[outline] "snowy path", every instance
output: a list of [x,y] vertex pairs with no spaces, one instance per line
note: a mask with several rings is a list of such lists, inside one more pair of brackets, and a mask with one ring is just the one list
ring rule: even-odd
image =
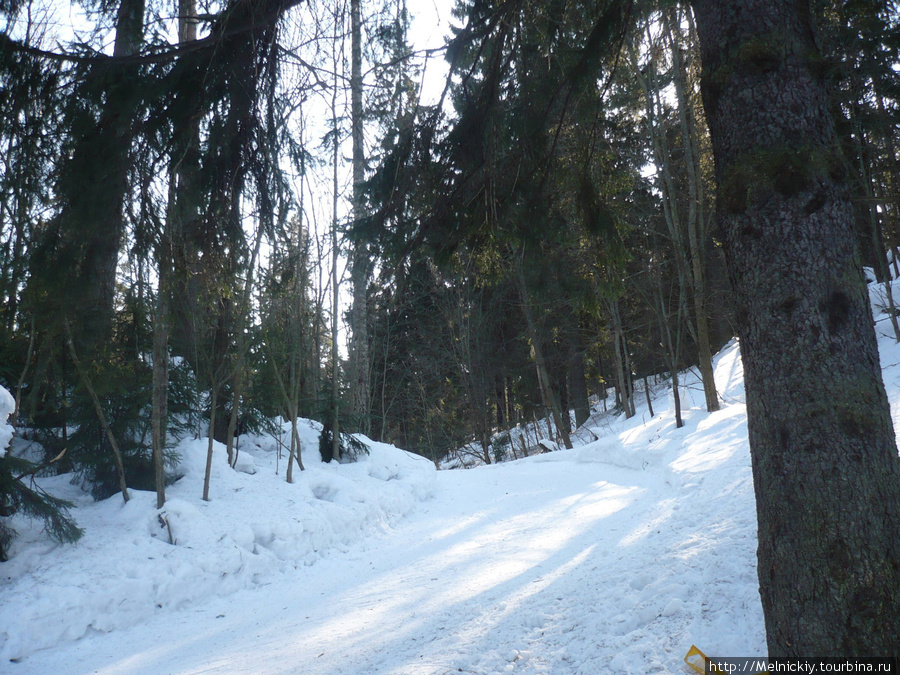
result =
[[[22,675],[200,674],[420,675],[521,673],[573,675],[687,673],[682,658],[693,643],[710,655],[763,656],[765,645],[756,571],[756,526],[741,368],[737,344],[731,343],[716,357],[716,378],[724,409],[710,416],[702,410],[702,392],[691,374],[683,378],[684,428],[676,429],[666,394],[654,402],[655,417],[642,405],[633,419],[599,419],[589,433],[600,440],[573,449],[467,471],[433,472],[427,461],[379,443],[357,464],[323,465],[315,452],[319,432],[311,422],[302,428],[305,470],[292,486],[283,481],[273,443],[247,441],[240,471],[228,469],[220,450],[213,467],[214,501],[199,500],[206,440],[181,444],[183,477],[172,486],[164,512],[175,533],[173,547],[160,525],[153,494],[136,492],[126,507],[115,497],[96,504],[62,476],[45,480],[55,493],[78,503],[77,516],[87,534],[77,545],[55,546],[32,522],[13,522],[22,532],[11,560],[0,567],[0,673]],[[887,335],[883,315],[878,325],[885,382],[900,429],[900,346]]]
[[[722,514],[708,514],[700,502],[681,518],[685,490],[697,492],[695,482],[685,486],[666,465],[627,469],[598,460],[587,448],[479,470],[438,473],[437,494],[391,530],[295,571],[295,575],[179,612],[160,614],[140,626],[85,638],[36,653],[9,667],[11,673],[369,673],[532,672],[536,673],[683,672],[679,662],[691,641],[704,634],[703,613],[715,608],[715,594],[703,588],[736,581],[735,590],[745,586],[715,553],[724,546],[735,545],[725,530],[718,531],[716,545],[697,537],[698,519],[722,523]],[[754,609],[734,617],[737,634],[753,623]],[[741,554],[754,552],[741,527],[734,531]],[[755,636],[744,635],[737,644],[753,646]],[[739,561],[742,572],[754,573],[752,565]]]

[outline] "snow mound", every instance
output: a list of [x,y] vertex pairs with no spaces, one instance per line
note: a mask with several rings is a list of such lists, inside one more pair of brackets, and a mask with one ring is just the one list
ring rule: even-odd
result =
[[[354,464],[322,463],[319,457],[315,423],[300,424],[305,472],[295,466],[292,485],[283,480],[288,456],[283,444],[290,441],[290,425],[284,426],[280,452],[275,438],[241,439],[235,470],[228,466],[225,446],[214,441],[209,503],[201,500],[209,440],[184,440],[176,449],[181,458],[173,474],[181,478],[167,489],[167,504],[157,511],[155,493],[132,490],[128,504],[118,495],[94,504],[63,476],[44,479],[45,488],[79,503],[73,514],[86,535],[77,544],[60,546],[38,540],[33,531],[38,525],[17,516],[15,526],[22,533],[2,571],[4,580],[0,588],[0,663],[95,632],[107,632],[141,624],[155,615],[272,582],[378,531],[383,531],[434,493],[435,465],[389,445],[364,439],[371,451]],[[8,406],[9,393],[0,392],[0,406]]]

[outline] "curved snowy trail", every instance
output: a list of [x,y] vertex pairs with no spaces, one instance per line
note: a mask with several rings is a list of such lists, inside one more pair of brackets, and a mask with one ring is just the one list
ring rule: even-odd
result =
[[8,664],[9,673],[313,673],[317,674],[529,672],[533,673],[684,672],[680,661],[692,641],[745,649],[756,647],[760,637],[758,600],[753,598],[754,523],[741,453],[709,470],[728,480],[701,488],[707,471],[676,472],[670,464],[645,462],[633,468],[615,466],[588,447],[476,470],[439,472],[435,496],[389,530],[255,588],[175,612],[161,612],[146,624],[106,634],[96,633]]

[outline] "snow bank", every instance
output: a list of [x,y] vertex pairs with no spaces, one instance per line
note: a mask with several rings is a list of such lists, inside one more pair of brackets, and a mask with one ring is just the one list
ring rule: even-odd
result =
[[[756,523],[740,346],[732,341],[715,358],[715,375],[723,410],[707,415],[697,373],[684,373],[681,392],[685,425],[675,429],[671,392],[657,385],[653,417],[640,396],[633,419],[598,414],[591,424],[595,437],[575,439],[578,447],[464,471],[435,472],[430,462],[383,444],[370,443],[371,455],[350,466],[323,465],[318,456],[315,423],[300,425],[306,472],[296,472],[293,486],[282,481],[286,459],[268,438],[242,438],[238,472],[225,466],[222,446],[215,446],[211,502],[200,501],[207,442],[184,442],[176,482],[163,512],[155,511],[153,494],[137,493],[127,506],[118,497],[96,504],[61,477],[45,481],[44,487],[81,505],[74,513],[87,532],[79,544],[62,548],[24,531],[11,561],[0,568],[0,658],[24,658],[12,669],[22,674],[114,672],[251,673],[302,672],[305,665],[326,674],[451,672],[557,674],[686,672],[682,659],[692,643],[710,654],[765,655],[766,647],[756,568]],[[900,429],[900,350],[885,314],[876,315],[885,385]],[[340,549],[350,552],[310,567],[302,567]],[[389,536],[356,540],[390,526]]]
[[[323,464],[318,454],[318,429],[314,423],[301,423],[302,456],[307,471],[293,470],[293,485],[284,481],[287,453],[282,448],[280,458],[275,439],[261,437],[242,439],[236,471],[227,466],[224,446],[215,442],[209,503],[201,500],[208,439],[184,441],[176,448],[182,458],[175,472],[181,478],[167,489],[167,504],[158,512],[155,493],[132,490],[127,505],[119,494],[96,504],[71,485],[67,476],[44,479],[44,487],[79,504],[72,514],[86,533],[78,544],[59,546],[38,537],[33,523],[17,517],[15,527],[23,534],[13,547],[11,560],[3,565],[0,595],[0,663],[97,631],[106,632],[139,624],[154,616],[211,598],[267,584],[391,524],[433,493],[436,470],[431,462],[385,444],[368,441],[371,453],[352,465]],[[290,442],[289,424],[282,440]]]

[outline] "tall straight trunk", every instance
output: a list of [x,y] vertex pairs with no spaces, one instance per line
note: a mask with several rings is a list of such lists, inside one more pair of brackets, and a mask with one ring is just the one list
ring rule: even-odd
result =
[[828,106],[824,68],[814,38],[808,3],[765,0],[694,0],[703,64],[702,92],[710,128],[719,190],[718,213],[737,310],[736,315],[744,367],[750,443],[758,519],[758,574],[770,656],[900,656],[900,468],[889,406],[882,381],[872,315],[857,253],[846,173]]
[[556,378],[556,389],[558,392],[559,407],[563,424],[565,429],[568,434],[572,434],[571,417],[568,412],[570,409],[570,402],[567,377],[567,368],[558,362],[556,362],[555,370]]
[[337,269],[339,257],[337,230],[338,226],[338,195],[339,191],[338,172],[338,150],[339,144],[337,110],[337,86],[335,86],[332,96],[332,111],[334,127],[333,151],[332,156],[333,165],[332,226],[331,234],[332,242],[332,315],[331,336],[332,340],[331,349],[332,368],[331,379],[331,416],[332,438],[332,460],[340,461],[339,373],[338,332],[339,308],[339,294]]
[[643,380],[645,392],[645,396],[650,416],[653,418],[654,414],[650,392],[650,389],[647,376],[643,376]]
[[495,416],[495,420],[498,428],[502,428],[508,425],[508,420],[506,414],[506,403],[504,386],[502,377],[498,374],[494,380],[494,394],[496,401]]
[[585,375],[584,352],[576,348],[570,357],[568,363],[568,373],[569,391],[573,404],[576,428],[580,427],[590,418],[590,406],[588,398],[587,381]]
[[518,282],[520,297],[530,340],[532,344],[532,349],[539,386],[542,398],[542,403],[552,416],[555,425],[567,449],[573,448],[569,434],[563,422],[561,412],[553,394],[546,363],[541,345],[536,323],[531,306],[523,272],[520,267],[518,271]]
[[[641,68],[636,51],[630,47],[629,56],[632,66],[632,73],[643,91],[651,146],[657,170],[657,183],[663,198],[661,202],[664,219],[666,223],[674,254],[675,268],[679,285],[679,298],[680,314],[687,317],[688,292],[691,286],[691,276],[687,246],[683,234],[682,216],[679,207],[679,200],[681,192],[676,183],[671,160],[672,153],[663,126],[663,122],[658,119],[664,107],[661,94],[661,87],[655,75],[657,64],[653,59],[644,73]],[[646,29],[648,41],[651,42],[649,24]]]
[[29,331],[29,341],[24,366],[17,383],[15,398],[15,405],[13,413],[9,417],[7,422],[11,427],[15,428],[18,422],[18,418],[21,407],[21,398],[22,392],[30,365],[33,357],[36,332],[34,316],[32,314]]
[[[174,263],[173,247],[175,241],[180,241],[180,234],[183,230],[183,222],[188,216],[185,205],[193,200],[193,195],[184,194],[193,182],[187,177],[183,155],[176,160],[170,174],[169,205],[165,232],[161,235],[157,250],[158,278],[157,302],[154,315],[151,423],[152,457],[158,510],[165,505],[165,476],[164,455],[167,437],[167,398],[169,379],[170,295],[173,289],[174,273],[173,267]],[[179,0],[178,34],[180,43],[196,39],[196,21],[192,19],[196,14],[195,0]],[[183,130],[189,146],[193,135]],[[198,126],[193,121],[193,129]],[[199,136],[198,128],[195,136]]]
[[873,202],[875,198],[875,191],[869,165],[871,155],[868,141],[860,119],[860,110],[855,106],[853,118],[855,129],[854,136],[857,142],[858,165],[859,177],[867,200],[866,208],[869,224],[869,233],[872,243],[872,253],[875,260],[875,270],[877,278],[882,284],[887,304],[886,310],[894,333],[895,341],[900,343],[900,323],[898,325],[897,310],[893,297],[891,278],[884,241],[880,217]]
[[212,463],[214,451],[215,436],[214,431],[216,422],[218,403],[218,395],[219,383],[214,376],[212,383],[210,395],[210,413],[207,454],[204,478],[202,499],[209,502],[209,493],[211,478]]
[[688,181],[688,212],[685,224],[687,233],[691,288],[694,308],[694,321],[698,353],[698,360],[707,411],[711,413],[720,409],[715,383],[706,304],[705,259],[703,245],[705,241],[705,226],[702,207],[704,199],[697,137],[698,133],[696,121],[693,114],[693,105],[687,94],[688,87],[686,69],[681,53],[680,24],[677,16],[673,16],[674,10],[670,9],[664,13],[666,27],[669,35],[673,62],[673,82],[676,95]]
[[154,478],[157,497],[157,509],[162,508],[165,503],[165,481],[164,454],[167,436],[167,392],[169,380],[169,356],[168,352],[171,279],[171,239],[165,234],[159,246],[158,259],[158,271],[159,279],[153,327],[152,405],[151,410],[152,459],[154,468]]
[[681,330],[681,320],[679,315],[677,337],[673,340],[672,334],[666,309],[663,291],[661,270],[658,264],[653,265],[653,274],[655,282],[654,304],[662,340],[663,352],[672,383],[675,420],[677,429],[684,426],[682,415],[680,398],[678,369],[680,356]]
[[[625,384],[627,391],[631,417],[636,414],[634,395],[634,384],[633,371],[630,356],[630,351],[628,347],[627,337],[620,317],[618,323],[620,327],[620,335],[622,350],[625,379]],[[618,313],[618,302],[615,309]]]
[[898,267],[898,259],[896,243],[897,230],[897,224],[900,219],[900,182],[900,163],[898,159],[894,136],[894,129],[888,123],[889,118],[886,111],[883,98],[880,93],[876,93],[876,101],[879,114],[878,118],[881,129],[881,135],[884,140],[889,169],[888,173],[889,179],[886,188],[889,194],[886,204],[890,206],[888,213],[893,212],[892,220],[894,225],[890,240],[895,279],[900,277],[900,267]]
[[[353,297],[351,311],[351,330],[350,381],[353,412],[358,430],[368,434],[370,430],[370,370],[368,342],[368,324],[367,291],[370,274],[370,262],[365,246],[360,242],[355,242],[352,249],[351,276]],[[352,204],[354,220],[360,220],[364,215],[364,197],[363,193],[364,171],[363,99],[361,15],[360,0],[350,0],[351,30],[351,129],[352,151]]]
[[617,390],[619,394],[621,404],[627,418],[634,416],[635,412],[629,381],[630,377],[630,369],[626,365],[627,353],[625,346],[623,328],[617,300],[612,300],[607,303],[612,329],[616,364]]
[[234,466],[236,461],[234,453],[234,442],[240,410],[240,404],[244,382],[245,370],[244,362],[247,350],[246,332],[243,327],[249,320],[254,273],[259,255],[263,236],[265,229],[259,222],[254,247],[248,265],[242,295],[238,299],[240,303],[236,319],[237,327],[236,331],[235,363],[232,375],[233,388],[232,397],[232,402],[226,438],[226,452],[229,465]]

